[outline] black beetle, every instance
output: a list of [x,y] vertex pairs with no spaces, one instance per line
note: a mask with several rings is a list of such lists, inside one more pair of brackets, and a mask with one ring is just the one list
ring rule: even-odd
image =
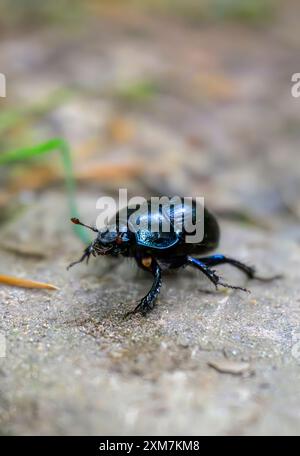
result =
[[[125,315],[133,314],[139,311],[145,316],[154,306],[155,300],[159,294],[162,282],[162,271],[179,268],[190,265],[200,270],[216,287],[221,286],[244,291],[249,291],[242,287],[230,285],[222,281],[211,267],[221,264],[228,263],[244,272],[248,278],[266,281],[279,277],[263,278],[256,276],[255,269],[235,259],[219,254],[203,257],[202,255],[216,249],[219,243],[220,232],[218,223],[214,215],[203,207],[204,223],[204,233],[202,241],[197,243],[186,243],[188,233],[183,229],[179,232],[174,229],[174,219],[182,216],[184,204],[173,206],[169,212],[170,226],[170,232],[159,230],[153,233],[149,228],[153,218],[162,218],[167,216],[160,206],[159,213],[151,213],[151,204],[148,200],[142,209],[142,215],[138,217],[147,221],[148,228],[141,228],[134,232],[130,228],[128,222],[130,217],[137,209],[126,208],[126,218],[122,214],[122,210],[116,214],[116,221],[112,230],[109,222],[105,230],[98,230],[82,223],[76,218],[70,219],[74,223],[87,227],[97,233],[96,239],[85,249],[81,259],[70,264],[68,268],[85,260],[88,262],[90,256],[105,255],[133,257],[140,268],[151,273],[153,277],[153,283],[151,289],[141,300],[134,310]],[[195,221],[197,201],[193,200],[189,208],[193,221]],[[196,258],[201,255],[200,259]]]

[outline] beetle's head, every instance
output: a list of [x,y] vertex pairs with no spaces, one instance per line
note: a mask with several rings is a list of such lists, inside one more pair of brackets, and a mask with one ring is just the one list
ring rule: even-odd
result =
[[129,240],[126,233],[119,233],[116,231],[109,231],[108,229],[101,231],[97,229],[82,223],[76,218],[72,218],[71,221],[75,224],[83,226],[92,230],[97,233],[97,237],[95,239],[84,251],[83,255],[79,260],[74,262],[69,265],[68,269],[73,266],[85,260],[88,262],[91,255],[95,256],[98,255],[110,255],[115,256],[123,252],[126,248],[126,244]]
[[102,231],[98,231],[98,235],[93,243],[93,248],[95,252],[100,255],[106,255],[108,254],[113,255],[117,255],[123,251],[126,246],[126,244],[129,240],[126,233],[122,233],[115,231],[111,231],[106,229]]

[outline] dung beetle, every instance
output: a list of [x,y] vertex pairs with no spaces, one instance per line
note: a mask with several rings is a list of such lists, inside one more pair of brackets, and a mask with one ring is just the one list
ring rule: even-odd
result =
[[[263,278],[256,276],[255,269],[233,258],[220,254],[216,254],[204,257],[203,255],[216,249],[219,243],[220,233],[219,225],[214,215],[207,209],[203,207],[204,227],[203,237],[200,242],[192,243],[186,241],[188,234],[183,227],[180,231],[176,230],[174,220],[182,216],[184,205],[178,205],[168,212],[170,231],[165,233],[161,228],[161,223],[158,231],[154,232],[148,228],[155,219],[163,219],[166,215],[161,206],[158,213],[151,213],[151,204],[149,199],[139,211],[138,229],[134,231],[130,229],[129,220],[136,210],[127,206],[124,218],[124,210],[118,211],[114,220],[114,224],[109,222],[103,231],[84,224],[76,218],[71,218],[72,222],[90,229],[97,233],[95,240],[85,249],[81,258],[69,265],[68,269],[74,265],[89,260],[90,256],[106,255],[130,257],[134,258],[140,268],[151,273],[153,277],[153,282],[150,290],[141,300],[134,310],[127,313],[126,316],[140,311],[144,316],[153,309],[155,301],[159,294],[162,283],[162,271],[177,269],[190,265],[199,270],[215,285],[216,289],[220,286],[245,291],[249,291],[242,287],[231,285],[222,281],[220,277],[212,267],[222,264],[228,263],[245,273],[249,279],[255,279],[269,281],[278,277]],[[194,222],[197,213],[196,208],[197,202],[193,200],[188,210]]]

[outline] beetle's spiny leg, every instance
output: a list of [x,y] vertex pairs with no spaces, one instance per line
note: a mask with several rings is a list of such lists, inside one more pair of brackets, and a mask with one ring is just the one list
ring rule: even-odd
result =
[[215,270],[211,270],[212,273],[213,271],[213,276],[216,281],[214,284],[215,284],[216,290],[218,290],[218,286],[222,286],[226,288],[229,288],[239,290],[250,293],[250,290],[247,289],[243,287],[231,285],[223,281],[223,277],[217,274]]
[[68,270],[75,265],[80,263],[84,261],[86,259],[88,265],[89,258],[90,256],[93,252],[92,244],[85,249],[83,254],[80,259],[69,264],[68,268],[67,266],[67,270]]
[[202,262],[202,258],[201,260],[191,257],[187,257],[187,262],[203,272],[215,286],[217,290],[219,285],[228,288],[235,289],[247,292],[250,292],[247,289],[242,287],[230,285],[220,280],[221,278],[220,276],[216,274],[216,271],[212,270],[208,267],[206,263]]
[[213,283],[214,283],[216,290],[218,290],[218,287],[221,286],[227,288],[229,288],[239,290],[250,293],[250,290],[247,289],[243,287],[231,285],[225,282],[223,282],[222,277],[214,273],[217,272],[212,270],[214,279]]
[[242,291],[249,293],[251,293],[251,291],[243,287],[235,286],[228,284],[224,282],[219,281],[218,284],[218,285],[222,286],[226,288],[234,289]]
[[154,279],[150,290],[141,300],[138,304],[133,311],[127,312],[124,317],[125,318],[140,311],[142,315],[146,315],[149,311],[153,309],[155,301],[160,291],[162,283],[161,276],[161,270],[157,262],[153,258],[151,262],[148,269],[152,274]]
[[87,253],[84,253],[80,259],[73,262],[68,265],[67,270],[68,270],[75,265],[80,263],[84,261],[86,257],[88,257]]
[[201,258],[201,262],[202,262],[209,267],[222,264],[229,264],[237,268],[246,274],[249,279],[253,279],[258,280],[264,282],[269,282],[284,277],[281,275],[277,275],[270,277],[262,277],[256,274],[256,269],[254,266],[250,266],[240,261],[233,258],[227,257],[221,254],[216,254],[209,257]]
[[255,278],[255,269],[253,266],[249,266],[233,258],[227,257],[225,255],[221,254],[216,254],[208,257],[202,258],[201,257],[201,262],[202,262],[209,267],[224,264],[226,263],[231,265],[237,268],[243,272],[251,279]]
[[139,312],[141,305],[142,307],[142,301],[139,301],[138,304],[133,310],[126,312],[123,318],[126,319],[130,316],[135,314]]

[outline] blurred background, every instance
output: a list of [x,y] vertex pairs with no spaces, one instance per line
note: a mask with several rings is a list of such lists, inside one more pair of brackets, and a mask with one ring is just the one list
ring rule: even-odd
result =
[[[0,71],[6,75],[7,97],[0,99],[0,153],[35,145],[53,138],[64,138],[70,145],[74,172],[81,194],[93,195],[91,199],[104,193],[114,195],[119,187],[127,187],[130,195],[204,195],[207,203],[220,215],[300,239],[298,224],[300,215],[299,192],[299,100],[291,95],[291,75],[299,70],[298,1],[254,0],[133,0],[65,1],[43,3],[36,0],[2,0],[0,6]],[[65,173],[59,151],[0,167],[0,223],[4,223],[50,189],[59,189],[62,196],[65,191],[62,183]]]

